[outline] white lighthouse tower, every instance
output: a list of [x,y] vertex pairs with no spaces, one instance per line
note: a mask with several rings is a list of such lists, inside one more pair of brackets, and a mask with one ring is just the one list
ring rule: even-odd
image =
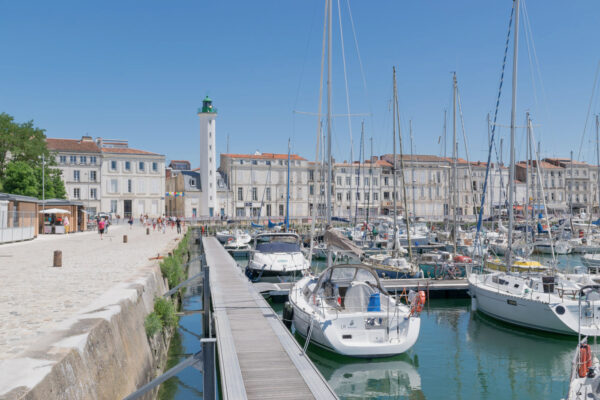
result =
[[217,200],[216,189],[216,167],[215,130],[217,111],[212,105],[212,101],[207,95],[203,102],[202,108],[198,110],[198,115],[200,119],[200,166],[201,188],[201,202],[199,212],[200,216],[215,216]]

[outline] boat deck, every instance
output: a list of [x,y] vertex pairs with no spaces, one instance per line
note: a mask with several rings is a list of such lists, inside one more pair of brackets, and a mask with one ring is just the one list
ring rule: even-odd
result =
[[203,246],[210,272],[210,283],[212,304],[218,349],[221,381],[221,394],[224,399],[337,399],[337,396],[311,361],[303,352],[291,333],[284,325],[270,306],[244,275],[233,259],[214,237],[204,237]]

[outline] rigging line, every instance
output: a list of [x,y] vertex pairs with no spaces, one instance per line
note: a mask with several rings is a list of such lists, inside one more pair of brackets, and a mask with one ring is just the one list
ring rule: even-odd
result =
[[530,66],[530,71],[529,69],[532,84],[534,101],[536,108],[539,107],[539,103],[537,95],[536,85],[535,78],[535,69],[534,62],[532,59],[532,54],[533,38],[529,30],[530,26],[524,0],[520,0],[522,1],[524,21],[523,23],[525,27],[524,31],[525,35],[525,41],[527,48],[528,61]]
[[371,127],[373,133],[374,131],[374,127],[372,107],[369,96],[369,94],[361,56],[358,44],[357,36],[354,22],[349,0],[346,0],[347,7],[353,35],[354,42],[360,69],[363,86],[369,110]]
[[470,181],[470,186],[471,196],[473,200],[473,205],[477,204],[476,194],[472,184],[473,178],[472,168],[470,163],[468,150],[464,120],[462,109],[461,99],[459,90],[457,85],[457,98],[459,114],[460,118],[461,128],[463,136],[463,141],[465,149],[465,153]]
[[596,69],[593,87],[592,92],[589,103],[584,126],[581,138],[578,155],[577,159],[579,160],[584,140],[585,134],[586,132],[592,105],[595,95],[599,73],[600,73],[600,61],[599,61]]
[[[475,244],[479,250],[479,254],[483,260],[482,247],[480,241],[480,234],[483,216],[483,212],[485,203],[485,197],[489,175],[490,166],[496,128],[497,117],[501,96],[507,57],[509,47],[513,17],[515,13],[515,3],[514,1],[511,10],[505,47],[498,92],[494,114],[493,125],[492,125],[490,142],[483,190],[481,198],[481,204],[477,224],[477,228],[475,240]],[[502,182],[502,174],[500,174],[501,180]],[[482,264],[482,270],[483,268],[483,262]]]
[[309,33],[307,38],[306,45],[303,62],[301,70],[300,78],[298,84],[296,95],[294,103],[294,109],[298,108],[297,107],[298,101],[303,80],[306,67],[306,63],[308,58],[308,53],[310,45],[310,40],[314,27],[317,11],[318,7],[315,7],[313,15],[311,19],[311,24],[309,29]]
[[533,54],[533,58],[536,70],[538,75],[541,92],[544,108],[546,114],[546,118],[550,118],[550,113],[548,107],[547,96],[544,83],[541,72],[540,64],[535,45],[533,33],[531,28],[531,24],[526,7],[525,0],[522,0],[523,7],[526,25],[525,23],[526,32],[528,29],[529,33],[528,34],[531,41],[531,46]]
[[353,142],[352,127],[350,113],[350,105],[348,85],[347,72],[344,41],[341,12],[340,1],[341,0],[337,0],[338,10],[340,37],[342,56],[343,67],[345,88],[346,100],[346,105],[348,117],[348,126],[351,144]]

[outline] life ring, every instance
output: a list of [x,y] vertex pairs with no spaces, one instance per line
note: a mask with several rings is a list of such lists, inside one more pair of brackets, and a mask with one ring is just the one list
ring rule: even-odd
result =
[[426,295],[424,291],[419,291],[412,301],[410,315],[415,315],[421,312],[426,301]]
[[580,347],[579,362],[578,371],[579,377],[583,378],[586,377],[592,364],[592,359],[590,346],[587,344],[581,344]]

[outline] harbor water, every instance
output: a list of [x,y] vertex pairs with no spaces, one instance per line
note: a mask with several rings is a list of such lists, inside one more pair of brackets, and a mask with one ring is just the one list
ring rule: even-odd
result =
[[[395,357],[376,359],[358,359],[340,356],[312,345],[308,346],[308,355],[341,399],[562,399],[567,392],[572,359],[577,341],[576,337],[548,334],[503,323],[471,310],[471,299],[433,299],[428,301],[421,315],[421,331],[417,343],[409,352]],[[160,399],[202,399],[202,374],[197,370],[189,367],[167,383],[168,390],[161,389]],[[179,342],[172,346],[171,363],[199,350],[201,330],[201,313],[180,318]],[[201,310],[201,288],[191,288],[185,295],[183,305],[184,310]],[[559,269],[569,269],[580,264],[578,256],[559,256]],[[281,317],[284,304],[269,302]],[[324,262],[316,262],[312,264],[317,272],[323,268]],[[237,262],[243,269],[248,259],[238,258]],[[294,335],[302,345],[304,340],[298,335]]]

